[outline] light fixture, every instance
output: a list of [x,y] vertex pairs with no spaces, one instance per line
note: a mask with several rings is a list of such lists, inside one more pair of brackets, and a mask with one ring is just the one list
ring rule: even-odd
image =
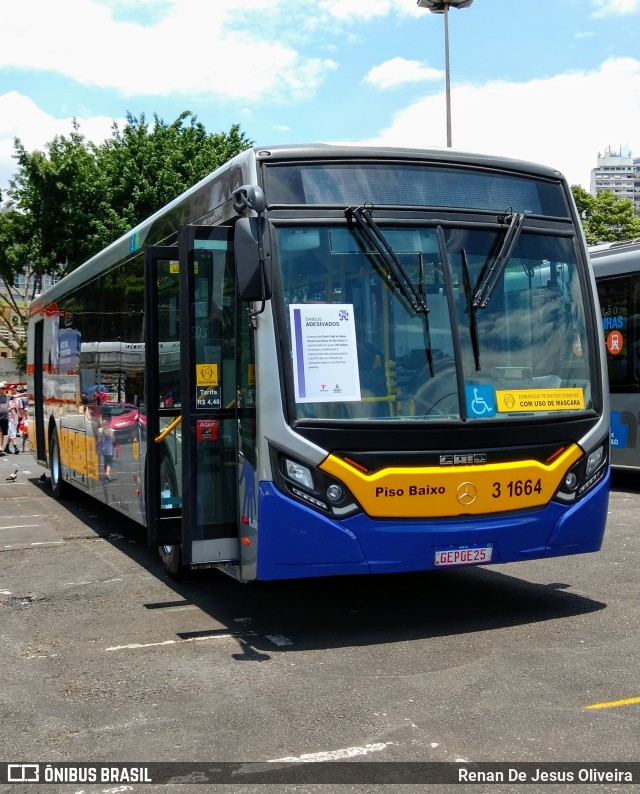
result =
[[473,2],[473,0],[418,0],[417,6],[426,8],[435,13],[445,13],[445,6],[453,6],[459,8],[465,8],[470,6]]

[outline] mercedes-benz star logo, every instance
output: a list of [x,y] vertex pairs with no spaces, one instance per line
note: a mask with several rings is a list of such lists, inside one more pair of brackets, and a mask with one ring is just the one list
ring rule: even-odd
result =
[[457,489],[456,494],[457,499],[462,506],[471,506],[477,499],[477,490],[474,484],[468,481],[460,484]]

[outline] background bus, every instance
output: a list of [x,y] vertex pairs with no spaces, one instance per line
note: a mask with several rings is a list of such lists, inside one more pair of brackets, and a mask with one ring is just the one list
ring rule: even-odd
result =
[[[594,282],[570,190],[556,170],[517,161],[444,151],[294,146],[246,150],[51,288],[33,303],[28,338],[28,381],[34,398],[33,447],[39,460],[50,465],[54,492],[61,496],[72,487],[86,491],[146,526],[170,574],[184,567],[217,567],[242,580],[427,570],[456,565],[499,563],[599,550],[606,521],[609,479],[609,405]],[[116,405],[139,420],[119,436],[111,413]],[[103,384],[110,399],[90,406],[82,392]],[[114,442],[107,479],[104,433]]]
[[640,420],[640,239],[592,246],[589,250],[598,289],[606,347],[606,353],[611,405],[611,463],[617,467],[640,467],[640,446],[638,436],[638,427]]

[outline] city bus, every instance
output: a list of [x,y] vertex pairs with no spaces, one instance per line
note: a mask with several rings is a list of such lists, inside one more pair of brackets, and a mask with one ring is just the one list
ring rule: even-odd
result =
[[597,295],[585,242],[566,179],[551,168],[505,158],[438,150],[301,145],[247,149],[33,300],[28,333],[28,370],[33,454],[50,469],[53,492],[59,498],[79,489],[143,525],[171,577],[197,568],[217,568],[242,581],[435,570],[598,551],[603,539],[609,492],[609,404]]
[[600,300],[603,331],[605,337],[611,412],[611,464],[617,468],[640,468],[640,446],[638,438],[638,427],[640,420],[640,239],[591,246],[589,250]]

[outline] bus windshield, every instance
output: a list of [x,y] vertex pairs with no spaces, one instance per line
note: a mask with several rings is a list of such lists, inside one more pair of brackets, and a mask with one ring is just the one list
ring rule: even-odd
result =
[[[504,250],[505,228],[386,225],[381,228],[386,242],[410,283],[410,291],[381,249],[358,225],[310,227],[276,226],[275,233],[283,286],[284,317],[288,330],[288,349],[284,351],[291,362],[288,382],[295,419],[382,420],[518,420],[555,414],[584,413],[592,408],[592,378],[586,328],[584,288],[576,266],[573,238],[518,229],[517,239],[498,269],[493,267]],[[482,288],[493,277],[490,293]],[[486,300],[475,301],[481,288]]]

